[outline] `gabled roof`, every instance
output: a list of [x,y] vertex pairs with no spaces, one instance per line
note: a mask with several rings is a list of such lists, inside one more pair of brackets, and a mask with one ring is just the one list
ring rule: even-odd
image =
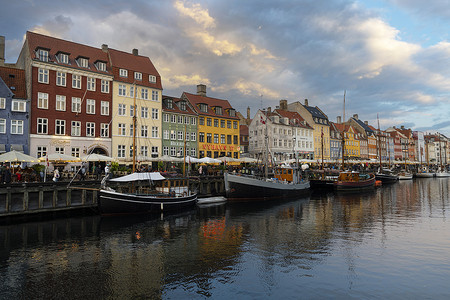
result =
[[[38,60],[36,52],[37,49],[45,49],[49,51],[49,62],[54,64],[82,70],[87,70],[94,72],[111,75],[111,68],[109,61],[108,54],[100,49],[85,45],[48,36],[28,31],[26,34],[26,38],[28,43],[29,51],[32,60]],[[79,57],[89,58],[89,69],[79,67],[75,60]],[[65,53],[69,55],[69,64],[59,63],[55,56],[61,52]],[[105,62],[107,66],[105,72],[98,70],[94,64],[96,61],[101,61]]]
[[[275,111],[273,112],[276,113],[281,117],[288,118],[290,121],[290,125],[300,127],[309,129],[313,129],[301,116],[301,115],[296,112],[289,111],[280,109],[273,110]],[[295,122],[291,122],[294,120],[295,120]]]
[[[186,102],[186,109],[185,111],[180,109],[179,103],[180,101],[184,101],[179,98],[163,95],[162,98],[162,108],[164,112],[169,112],[183,114],[198,115],[192,109],[188,102],[187,104]],[[173,100],[173,104],[172,108],[168,108],[166,104],[167,104],[167,99],[171,99]]]
[[14,98],[19,99],[27,99],[26,87],[25,74],[24,70],[20,69],[13,68],[7,67],[0,67],[0,76],[5,84],[10,90],[14,94]]
[[328,119],[328,117],[316,106],[317,107],[307,106],[302,104],[306,110],[308,110],[312,116],[314,119],[314,117],[322,119]]
[[367,132],[365,133],[371,133],[374,131],[369,127],[371,126],[367,124],[359,119],[352,117],[351,119],[353,120],[361,127]]
[[[206,96],[202,96],[185,92],[184,91],[181,98],[185,97],[192,105],[195,111],[200,115],[206,115],[210,116],[215,117],[229,118],[238,120],[237,114],[235,117],[229,116],[226,112],[226,110],[233,109],[228,100],[219,99]],[[208,105],[208,112],[202,112],[198,106],[200,104],[204,104]],[[212,109],[214,107],[222,107],[222,115],[218,114]]]
[[334,124],[336,128],[339,132],[344,132],[342,131],[347,132],[352,131],[352,133],[354,133],[357,131],[352,127],[354,126],[344,124],[342,123],[334,123]]

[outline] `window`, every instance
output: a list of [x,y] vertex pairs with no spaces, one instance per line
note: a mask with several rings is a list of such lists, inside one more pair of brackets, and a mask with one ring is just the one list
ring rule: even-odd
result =
[[163,148],[163,155],[169,155],[169,147],[165,146]]
[[218,115],[222,115],[223,114],[222,109],[222,107],[215,107],[215,113]]
[[71,108],[72,106],[72,112],[81,113],[81,98],[73,97],[72,97],[72,103]]
[[220,122],[221,124],[221,128],[225,128],[225,120],[221,120]]
[[93,122],[87,122],[86,125],[86,136],[90,137],[94,137],[95,135],[95,123]]
[[72,77],[72,88],[82,89],[81,88],[81,75],[77,75],[73,74]]
[[208,112],[208,108],[207,104],[202,104],[204,103],[200,104],[200,111],[207,113]]
[[204,117],[199,117],[199,125],[204,125]]
[[164,139],[168,140],[169,138],[169,130],[164,130],[163,133],[163,139]]
[[140,152],[142,156],[147,157],[148,155],[148,146],[141,146]]
[[207,133],[207,138],[206,142],[208,143],[212,143],[212,134],[211,133]]
[[183,124],[183,116],[178,115],[177,118],[179,124]]
[[121,136],[125,136],[126,134],[126,124],[122,123],[118,123],[118,135]]
[[157,146],[152,146],[151,151],[152,151],[152,155],[153,157],[157,157],[159,152],[159,150]]
[[212,126],[212,119],[211,118],[207,118],[207,126]]
[[148,126],[146,125],[141,125],[141,137],[148,137]]
[[158,128],[157,126],[153,126],[152,129],[152,136],[153,138],[157,138],[159,137]]
[[184,101],[180,101],[179,105],[180,103],[180,110],[185,111],[186,111],[186,102]]
[[[159,99],[159,93],[158,91],[154,91],[153,89],[152,94],[152,100],[154,101],[158,101]],[[145,99],[147,99],[146,97]]]
[[118,145],[118,157],[121,158],[125,158],[125,145]]
[[227,121],[227,128],[231,129],[231,121]]
[[22,101],[14,100],[12,100],[12,111],[21,112],[26,112],[26,102]]
[[38,53],[38,59],[41,61],[48,62],[49,55],[48,51],[43,49],[39,49],[37,55]]
[[227,144],[231,144],[231,135],[227,135]]
[[118,107],[118,115],[121,116],[125,116],[126,114],[126,105],[124,104],[120,104],[119,102]]
[[109,93],[109,90],[110,82],[106,80],[101,80],[101,92],[104,93]]
[[87,99],[87,101],[86,105],[87,105],[86,109],[86,113],[89,114],[95,114],[95,100],[91,99]]
[[80,148],[78,147],[72,147],[71,155],[75,157],[80,157]]
[[205,133],[201,132],[199,134],[199,142],[200,142],[204,143],[205,139]]
[[238,137],[239,136],[235,135],[233,137],[233,144],[237,145],[238,143]]
[[191,117],[191,125],[196,125],[197,121],[196,123],[196,118],[195,117]]
[[39,91],[38,96],[38,108],[44,109],[48,109],[48,94],[46,93],[40,93]]
[[170,139],[172,140],[176,140],[176,133],[173,129],[170,133]]
[[88,59],[84,58],[79,58],[78,61],[79,66],[84,68],[88,68],[89,64],[88,63]]
[[130,117],[134,117],[135,113],[135,107],[131,105],[130,106]]
[[6,98],[2,97],[0,97],[0,109],[5,109],[6,102]]
[[221,144],[225,144],[225,135],[223,134],[221,134]]
[[182,131],[178,131],[178,140],[183,140],[183,132]]
[[87,90],[91,91],[95,91],[96,89],[96,79],[91,77],[87,77]]
[[152,108],[152,119],[157,120],[159,119],[159,112],[158,108]]
[[65,120],[57,120],[59,119],[55,120],[55,134],[58,135],[65,135]]
[[55,147],[55,152],[57,153],[64,154],[64,147]]
[[61,86],[66,86],[66,75],[68,75],[64,72],[57,72],[56,75],[57,76],[56,79],[56,85]]
[[148,89],[144,88],[142,88],[141,91],[141,98],[145,100],[148,100]]
[[[134,98],[134,94],[135,88],[134,86],[130,86],[130,92],[129,96],[133,98]],[[137,91],[137,88],[136,89]]]
[[134,125],[132,124],[130,124],[130,136],[133,136],[134,134]]
[[138,72],[134,72],[134,79],[137,80],[142,81],[142,73]]
[[101,123],[101,131],[100,133],[101,137],[109,137],[109,124],[105,123]]
[[[237,121],[233,121],[233,128],[236,129],[238,128],[237,123]],[[290,133],[289,132],[289,134],[290,134]]]
[[214,143],[217,144],[219,143],[219,135],[218,134],[214,134]]
[[185,135],[185,140],[188,141],[190,140],[190,136],[189,132],[186,132]]
[[152,83],[156,83],[156,76],[150,75],[149,76],[149,82]]
[[148,107],[141,107],[141,118],[148,118]]
[[170,150],[170,155],[172,156],[176,156],[176,148],[175,147],[171,147]]
[[66,96],[58,95],[56,95],[56,110],[61,111],[65,111],[66,109]]
[[191,148],[191,155],[192,157],[196,157],[196,149],[195,148]]
[[38,81],[39,83],[43,83],[48,84],[49,82],[49,71],[45,69],[39,68],[38,73]]
[[109,102],[105,101],[101,101],[101,115],[109,116],[107,115],[109,115]]
[[5,132],[6,134],[6,119],[0,119],[0,133],[4,134]]
[[81,122],[79,121],[72,121],[71,124],[71,135],[74,136],[80,136],[81,134]]
[[47,134],[48,132],[48,119],[46,118],[37,118],[37,134]]
[[196,141],[196,134],[197,133],[193,132],[191,134],[191,141]]
[[184,119],[184,123],[188,125],[189,125],[189,117],[185,116]]
[[106,63],[104,62],[99,61],[96,66],[99,71],[106,71]]
[[163,121],[167,123],[170,121],[170,117],[169,114],[163,114]]
[[173,100],[171,99],[167,99],[166,101],[166,105],[168,109],[172,109],[173,107]]
[[119,72],[119,76],[122,77],[128,77],[128,71],[125,69],[120,69]]
[[45,146],[37,146],[37,158],[44,157],[47,155],[47,147]]
[[121,96],[126,96],[126,85],[123,84],[119,84],[118,89],[118,95]]
[[214,127],[219,127],[219,120],[218,119],[214,119]]
[[229,111],[229,115],[233,117],[237,116],[236,115],[235,110],[234,109],[230,109]]

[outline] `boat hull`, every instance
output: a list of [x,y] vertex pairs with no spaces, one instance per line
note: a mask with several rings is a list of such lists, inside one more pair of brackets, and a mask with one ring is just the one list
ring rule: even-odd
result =
[[354,181],[338,181],[334,183],[334,187],[336,191],[356,191],[367,190],[375,188],[375,183],[376,181],[375,176],[372,175],[372,177],[366,180]]
[[430,178],[435,177],[435,173],[421,172],[420,173],[416,173],[415,176],[415,177],[420,178]]
[[101,189],[99,193],[99,207],[101,214],[119,214],[142,213],[158,213],[168,211],[175,211],[196,205],[197,200],[197,194],[195,194],[179,197],[173,197],[165,196],[161,197],[157,196],[141,195],[127,194]]
[[446,172],[437,172],[436,175],[436,177],[442,177],[440,178],[445,177],[450,177],[450,173]]
[[388,184],[395,183],[399,180],[399,177],[397,175],[385,174],[379,173],[376,173],[375,175],[375,179],[381,181],[383,185],[384,184]]
[[308,194],[310,186],[309,181],[305,181],[297,184],[277,182],[278,181],[269,181],[262,179],[240,175],[235,175],[227,173],[224,174],[226,195],[228,201],[261,201],[275,199],[292,198]]
[[399,180],[411,180],[413,179],[413,175],[411,174],[401,174],[398,176]]

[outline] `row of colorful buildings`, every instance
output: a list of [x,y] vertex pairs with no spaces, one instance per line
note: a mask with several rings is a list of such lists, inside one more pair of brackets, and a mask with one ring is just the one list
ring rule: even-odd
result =
[[[160,75],[149,58],[139,54],[136,48],[129,53],[109,48],[106,44],[97,48],[27,31],[23,47],[16,63],[7,65],[4,60],[5,38],[0,36],[0,152],[16,150],[38,157],[57,152],[78,157],[90,153],[97,153],[115,157],[121,162],[131,162],[134,144],[138,161],[146,161],[163,155],[178,156],[189,155],[195,157],[215,157],[222,156],[239,157],[239,119],[228,101],[206,96],[206,85],[198,85],[196,94],[185,92],[179,97],[164,96]],[[134,115],[138,121],[134,125]]]
[[162,78],[148,56],[141,56],[136,48],[129,52],[112,49],[105,45],[97,48],[27,31],[22,50],[15,64],[5,63],[5,38],[0,35],[0,153],[15,150],[38,157],[57,152],[79,157],[91,153],[99,153],[117,158],[121,162],[126,163],[132,161],[134,144],[138,161],[148,161],[161,156],[228,157],[238,158],[242,155],[259,157],[268,147],[276,160],[281,161],[296,157],[301,159],[338,161],[342,156],[342,141],[345,141],[344,158],[356,160],[383,160],[439,163],[449,161],[449,140],[441,134],[425,134],[411,129],[391,127],[382,131],[359,119],[357,114],[345,121],[338,117],[335,123],[317,106],[309,105],[308,100],[289,103],[283,99],[275,109],[259,110],[252,119],[248,107],[246,118],[234,109],[228,100],[207,97],[205,85],[198,84],[196,93],[183,92],[179,97],[163,95]]

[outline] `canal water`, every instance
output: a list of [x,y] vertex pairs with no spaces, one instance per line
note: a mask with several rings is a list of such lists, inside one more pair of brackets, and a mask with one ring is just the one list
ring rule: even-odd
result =
[[316,194],[296,200],[254,204],[229,204],[200,207],[182,214],[151,217],[108,217],[90,216],[11,225],[0,227],[0,299],[204,299],[324,299],[450,299],[450,179],[434,178],[400,182],[365,193],[351,194]]

